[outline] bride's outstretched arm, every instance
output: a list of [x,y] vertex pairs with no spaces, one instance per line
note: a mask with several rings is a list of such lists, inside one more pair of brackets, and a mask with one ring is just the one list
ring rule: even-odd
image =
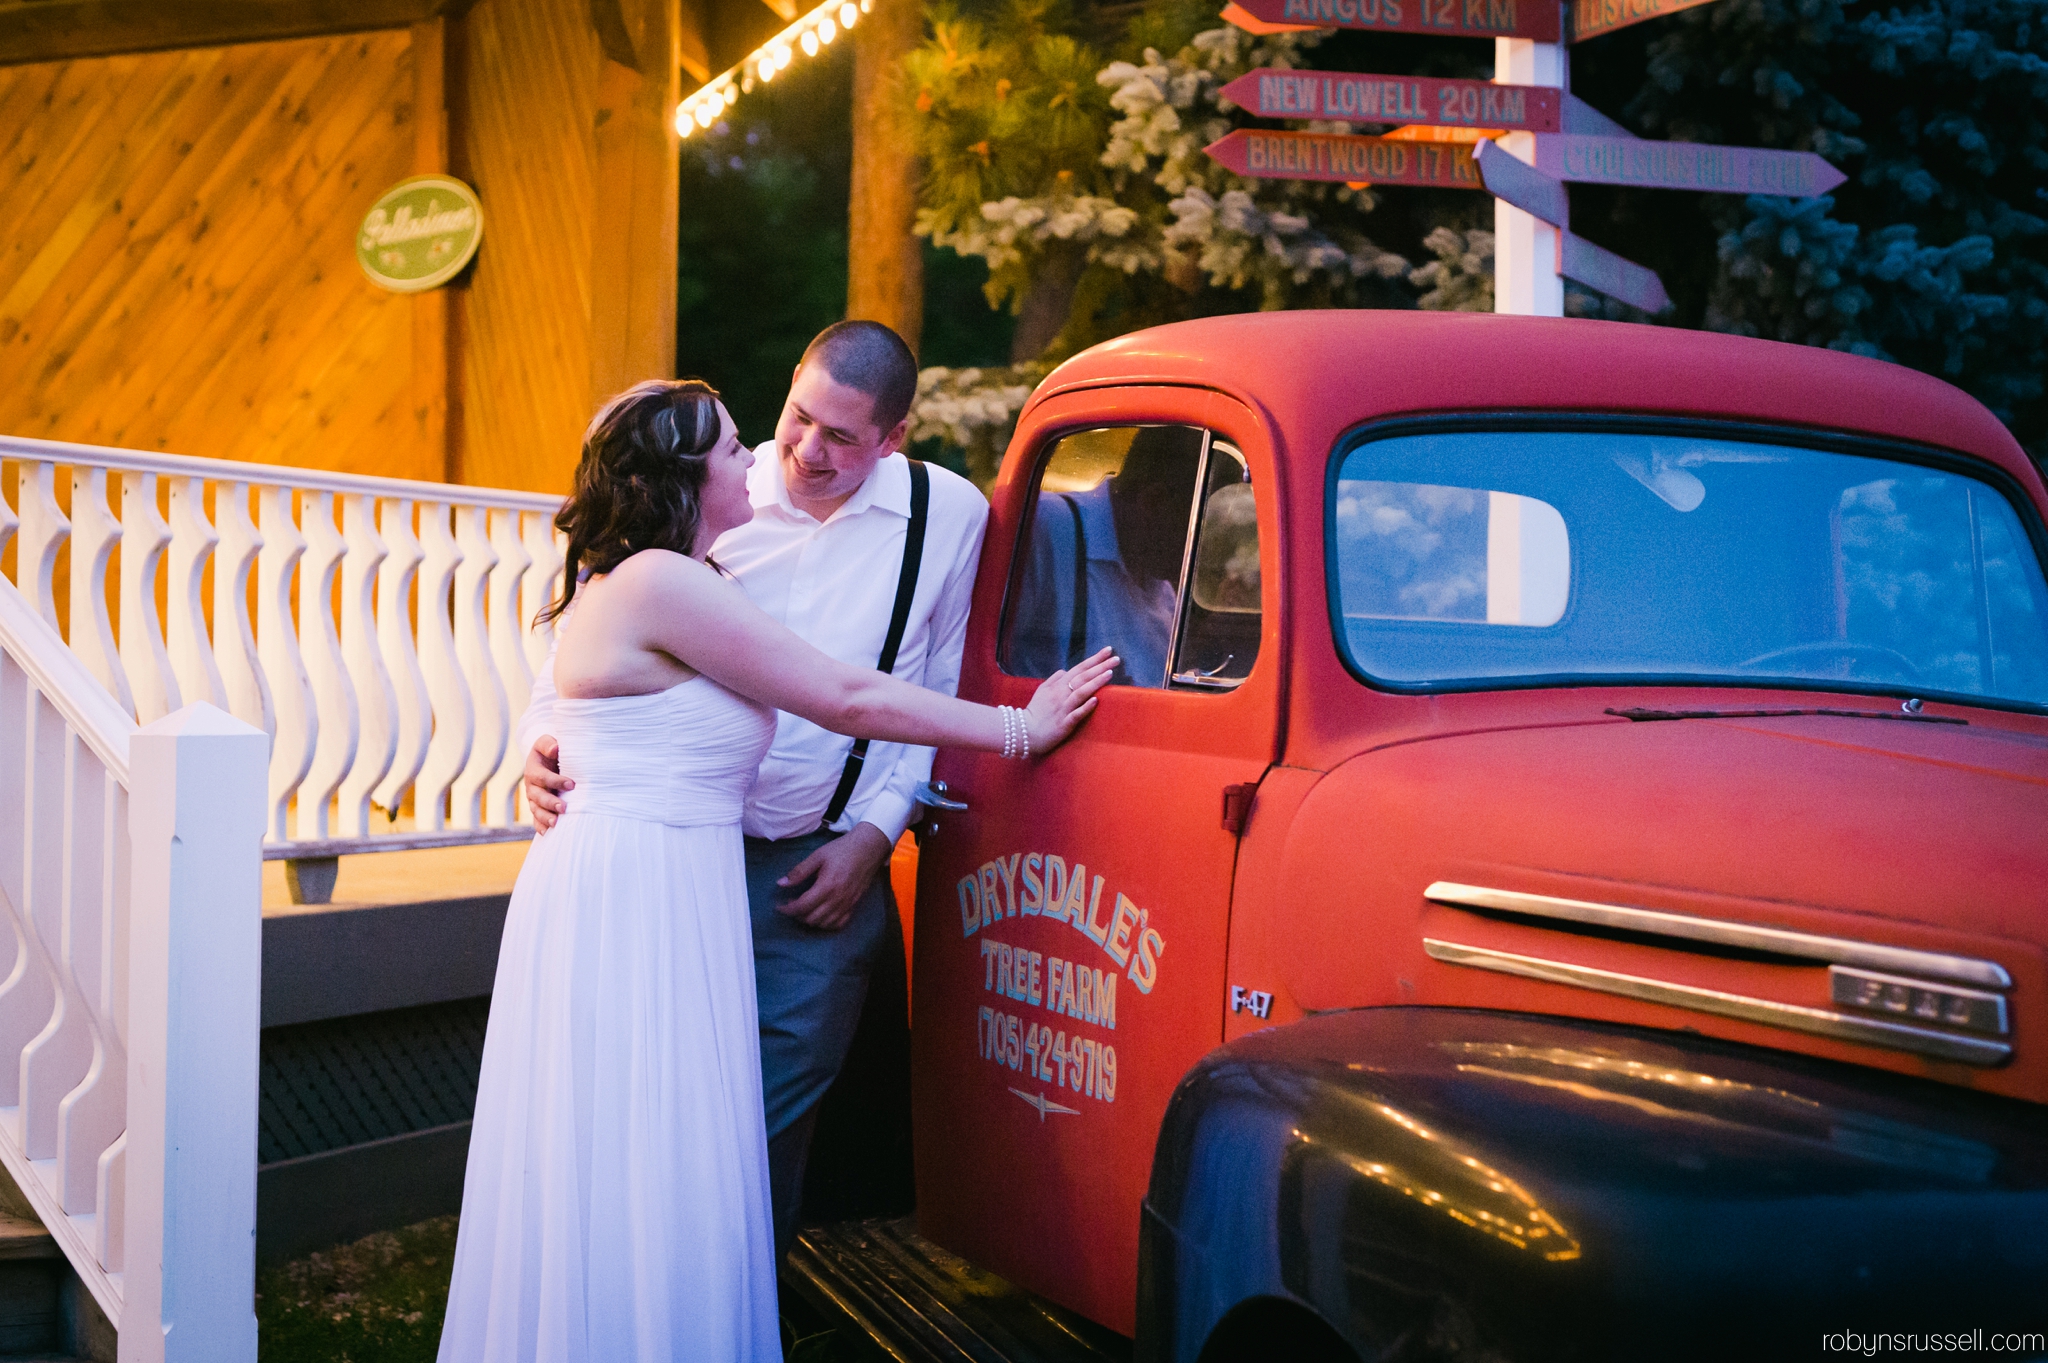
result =
[[[648,631],[647,642],[734,691],[840,733],[878,740],[1003,751],[1008,736],[997,708],[961,700],[830,658],[758,609],[738,586],[698,562],[672,554],[652,552],[637,555],[614,574],[617,587],[642,560],[654,560],[641,584],[650,592],[646,610],[633,612]],[[1105,649],[1070,670],[1055,673],[1043,683],[1024,713],[1032,753],[1043,753],[1064,740],[1095,706],[1095,694],[1112,674],[1117,660]]]

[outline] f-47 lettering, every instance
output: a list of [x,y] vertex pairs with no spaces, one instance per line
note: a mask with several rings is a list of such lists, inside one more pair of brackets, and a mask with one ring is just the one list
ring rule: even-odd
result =
[[1230,989],[1230,1009],[1232,1013],[1248,1012],[1253,1016],[1263,1020],[1269,1016],[1273,997],[1269,991],[1249,990],[1241,986],[1232,985]]

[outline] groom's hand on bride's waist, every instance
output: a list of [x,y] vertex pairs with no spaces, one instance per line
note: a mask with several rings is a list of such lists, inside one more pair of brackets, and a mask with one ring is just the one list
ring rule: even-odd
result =
[[851,831],[825,844],[790,870],[777,884],[792,888],[810,881],[808,888],[789,902],[777,906],[779,911],[822,931],[845,928],[859,900],[888,859],[892,849],[886,834],[872,824],[858,823]]
[[574,782],[562,776],[559,770],[559,744],[552,735],[542,735],[535,743],[526,758],[523,779],[527,802],[537,828],[542,834],[551,828],[566,808],[560,794],[574,788]]

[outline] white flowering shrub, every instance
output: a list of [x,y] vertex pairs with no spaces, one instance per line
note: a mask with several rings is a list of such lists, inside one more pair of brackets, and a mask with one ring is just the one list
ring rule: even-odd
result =
[[936,439],[963,451],[971,478],[985,489],[992,481],[1018,414],[1050,367],[1039,363],[1005,367],[961,368],[928,367],[920,371],[908,438],[912,443]]

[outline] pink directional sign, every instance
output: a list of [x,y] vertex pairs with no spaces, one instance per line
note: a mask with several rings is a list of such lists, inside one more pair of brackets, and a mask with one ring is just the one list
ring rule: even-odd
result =
[[1349,121],[1550,132],[1560,130],[1560,91],[1552,88],[1496,84],[1485,81],[1270,69],[1260,68],[1225,85],[1220,94],[1251,113],[1268,118],[1333,119]]
[[1537,134],[1535,168],[1558,180],[1712,192],[1812,197],[1845,182],[1845,175],[1816,154],[1629,138],[1598,137],[1567,134]]
[[1279,178],[1473,189],[1484,189],[1469,144],[1427,143],[1366,136],[1245,130],[1240,128],[1206,148],[1208,154],[1236,174],[1257,178]]
[[1655,271],[1606,250],[1567,231],[1559,231],[1559,274],[1647,313],[1657,314],[1672,306],[1668,295]]
[[1711,2],[1711,0],[1572,0],[1569,9],[1570,42],[1581,41],[1658,17]]
[[1266,23],[1492,38],[1513,37],[1556,43],[1562,37],[1561,8],[1554,0],[1237,0],[1244,10]]

